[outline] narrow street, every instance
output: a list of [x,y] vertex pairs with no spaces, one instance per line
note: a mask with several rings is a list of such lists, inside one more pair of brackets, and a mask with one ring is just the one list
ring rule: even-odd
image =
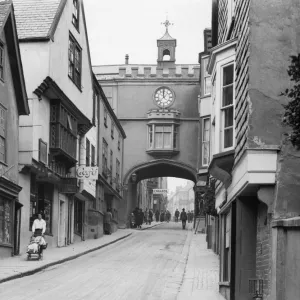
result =
[[[99,250],[66,263],[52,267],[34,275],[0,284],[0,294],[1,300],[34,299],[41,299],[46,300],[51,299],[110,299],[191,299],[202,294],[204,298],[213,300],[218,299],[218,258],[209,250],[205,250],[205,236],[200,234],[194,235],[190,223],[188,230],[181,230],[181,224],[170,222],[146,231],[137,231],[131,237]],[[196,253],[200,253],[202,258],[197,265]],[[203,265],[202,269],[196,270],[195,267],[200,267],[199,263]],[[198,248],[201,242],[201,249]]]

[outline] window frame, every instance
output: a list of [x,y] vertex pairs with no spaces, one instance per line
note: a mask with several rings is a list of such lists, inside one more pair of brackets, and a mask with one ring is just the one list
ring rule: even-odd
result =
[[[222,266],[221,281],[224,282],[230,282],[231,270],[230,266],[231,264],[231,253],[232,249],[231,244],[231,240],[232,220],[232,212],[230,208],[228,211],[224,212],[224,214],[222,214],[222,231],[223,241],[221,251],[223,252],[221,253],[222,259]],[[228,233],[228,237],[227,239],[227,235]],[[228,242],[228,247],[227,245]]]
[[111,121],[111,138],[114,139],[114,137],[115,125],[112,119]]
[[105,177],[106,179],[107,177],[107,162],[108,156],[107,158],[108,154],[108,144],[104,138],[103,137],[102,144],[102,173]]
[[[221,122],[221,126],[220,130],[221,132],[220,136],[221,140],[220,143],[222,152],[224,151],[228,151],[234,149],[235,145],[235,62],[231,61],[221,66],[220,70],[221,72],[221,76],[220,88],[221,92],[220,101]],[[228,67],[232,65],[233,67],[233,78],[232,83],[225,85],[223,85],[224,74],[224,70],[227,66]],[[228,105],[224,106],[223,105],[223,101],[224,89],[229,87],[232,86],[232,103]],[[228,147],[225,147],[225,130],[231,129],[229,128],[232,128],[232,145]],[[225,111],[229,110],[231,108],[233,109],[232,116],[232,126],[229,126],[225,127]]]
[[3,44],[0,40],[0,79],[3,83],[5,80],[5,73],[4,75],[5,71],[5,51],[4,42]]
[[[73,0],[73,6],[72,19],[72,23],[78,32],[79,32],[79,27],[80,11],[80,0]],[[77,16],[75,16],[74,12],[76,11],[77,12]],[[75,5],[76,3],[77,7]],[[75,23],[74,21],[75,19]]]
[[[210,117],[203,117],[201,121],[202,121],[201,124],[202,129],[201,136],[201,141],[202,155],[201,160],[202,166],[208,166],[210,161],[210,139],[211,125],[210,121],[211,121]],[[205,143],[208,144],[208,152],[207,163],[204,163],[204,145]],[[205,141],[205,121],[207,121],[207,119],[209,123],[208,136],[209,137],[208,141]]]
[[121,135],[122,134],[118,133],[118,148],[119,152],[121,148]]
[[[3,209],[2,224],[0,224],[0,230],[4,230],[2,231],[3,235],[3,238],[5,238],[5,224],[8,223],[9,224],[9,239],[10,238],[9,242],[1,241],[0,240],[0,245],[13,245],[13,236],[14,238],[13,231],[14,226],[13,221],[13,203],[10,199],[6,197],[0,196],[0,201],[3,202]],[[5,217],[5,205],[7,204],[9,208],[9,223],[7,221],[7,220]],[[0,212],[1,214],[1,210]]]
[[86,138],[85,145],[86,146],[85,149],[86,147],[85,151],[86,149],[85,155],[86,153],[85,158],[85,166],[88,167],[91,165],[91,158],[90,154],[91,144],[88,138]]
[[119,191],[120,191],[120,160],[119,162],[118,158],[116,158],[116,190]]
[[113,182],[112,178],[113,176],[112,177],[113,171],[113,150],[110,150],[110,176],[111,174],[110,179],[110,184],[114,183]]
[[96,157],[96,149],[94,145],[92,143],[91,145],[91,166],[93,167],[97,166]]
[[[69,37],[68,58],[68,76],[81,92],[82,90],[82,85],[81,87],[82,77],[82,49],[79,44],[71,33],[70,31],[69,33]],[[76,58],[76,53],[79,53],[78,60],[77,64],[76,63],[77,59]],[[76,77],[77,79],[76,75],[78,76],[79,80],[79,82],[77,82]],[[72,68],[72,72],[70,72],[70,65]],[[75,67],[78,63],[78,68]],[[69,45],[73,45],[72,47]]]
[[104,106],[104,126],[107,128],[108,127],[107,122],[108,116],[108,112],[106,108]]
[[[154,124],[148,124],[147,127],[147,136],[148,150],[168,151],[173,150],[177,150],[179,147],[179,124],[171,123],[156,123]],[[163,127],[163,128],[167,127],[171,127],[171,132],[170,130],[171,135],[170,142],[170,148],[165,148],[164,145],[164,134],[170,132],[164,131],[162,133],[162,148],[157,148],[156,141],[156,127]],[[176,147],[174,147],[174,142],[175,144],[174,138],[176,135]]]
[[[207,71],[207,66],[209,58],[204,58],[203,61],[203,88],[204,86],[203,91],[203,96],[206,96],[211,95],[212,87],[211,77]],[[210,88],[209,92],[206,92],[206,80],[209,79],[210,81]]]
[[[0,153],[3,154],[3,160],[0,156],[0,162],[5,163],[7,162],[7,110],[4,106],[0,105],[0,138],[3,142],[3,149],[4,153]],[[2,124],[2,119],[3,121],[3,127]],[[3,116],[2,114],[3,112]],[[1,150],[1,146],[0,148]]]

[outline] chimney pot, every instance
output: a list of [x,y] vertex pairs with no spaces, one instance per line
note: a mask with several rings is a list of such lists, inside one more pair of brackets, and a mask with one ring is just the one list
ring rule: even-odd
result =
[[125,56],[125,64],[128,65],[129,61],[129,56],[127,53]]

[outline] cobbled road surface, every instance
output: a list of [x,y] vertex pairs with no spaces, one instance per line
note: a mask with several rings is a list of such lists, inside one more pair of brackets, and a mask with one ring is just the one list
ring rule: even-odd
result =
[[22,299],[39,300],[61,300],[65,299],[78,300],[101,299],[114,300],[121,299],[127,300],[176,299],[183,283],[189,249],[191,243],[192,233],[190,224],[188,230],[181,230],[181,224],[171,222],[143,231],[135,231],[132,236],[124,240],[66,263],[54,266],[36,274],[4,283],[0,285],[0,300],[18,300]]

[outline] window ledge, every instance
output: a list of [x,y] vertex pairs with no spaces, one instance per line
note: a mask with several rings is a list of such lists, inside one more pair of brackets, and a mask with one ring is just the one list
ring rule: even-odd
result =
[[0,243],[0,246],[3,247],[9,248],[13,248],[12,244],[2,243]]
[[230,287],[230,282],[229,281],[227,282],[219,282],[219,286],[223,286]]
[[146,152],[151,155],[156,156],[164,156],[168,155],[169,156],[173,156],[177,155],[180,151],[176,149],[148,149]]
[[227,188],[230,186],[232,178],[231,173],[234,164],[234,160],[235,150],[231,150],[224,152],[214,155],[212,159],[208,168],[209,173],[215,178],[219,180],[223,183],[225,184],[225,188]]

